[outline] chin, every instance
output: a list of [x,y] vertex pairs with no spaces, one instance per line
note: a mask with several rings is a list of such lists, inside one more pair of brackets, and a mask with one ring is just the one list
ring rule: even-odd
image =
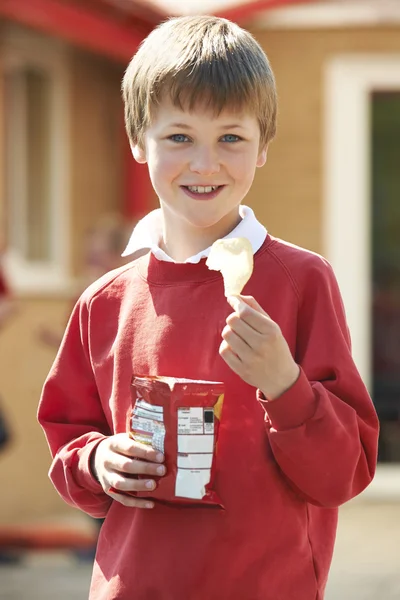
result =
[[206,230],[217,226],[223,218],[223,217],[218,218],[218,217],[214,218],[188,217],[187,220],[190,225],[195,228],[202,229]]
[[186,214],[186,220],[194,226],[205,228],[211,227],[215,226],[220,223],[224,223],[228,220],[232,219],[232,209],[225,211],[221,210],[221,206],[216,206],[212,207],[211,205],[207,207],[204,207],[206,210],[191,212]]

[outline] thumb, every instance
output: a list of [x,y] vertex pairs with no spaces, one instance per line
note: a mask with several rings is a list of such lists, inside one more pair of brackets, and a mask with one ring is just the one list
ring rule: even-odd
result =
[[268,316],[267,314],[254,298],[255,297],[249,296],[238,295],[234,296],[228,296],[227,300],[230,305],[234,310],[236,312],[240,315],[241,310],[243,311],[244,308],[243,303],[249,306],[256,311],[264,315]]

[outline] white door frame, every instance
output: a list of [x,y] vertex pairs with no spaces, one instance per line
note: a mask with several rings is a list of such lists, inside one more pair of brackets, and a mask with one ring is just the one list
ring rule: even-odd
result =
[[339,55],[327,64],[325,75],[325,112],[324,209],[323,238],[325,243],[324,254],[332,264],[338,279],[343,297],[352,336],[354,358],[365,382],[369,387],[371,382],[371,250],[370,227],[371,212],[370,191],[370,95],[372,91],[381,90],[400,89],[400,55],[364,55]]
[[[323,225],[324,253],[334,268],[342,293],[352,338],[354,359],[367,386],[371,388],[371,220],[370,181],[371,177],[370,116],[370,96],[372,91],[400,89],[400,54],[350,54],[337,56],[326,64],[324,87],[325,96],[324,131],[325,146],[324,151],[324,218]],[[375,482],[371,488],[371,494],[376,493],[381,474],[390,470],[390,478],[400,498],[400,468],[396,465],[381,465]]]

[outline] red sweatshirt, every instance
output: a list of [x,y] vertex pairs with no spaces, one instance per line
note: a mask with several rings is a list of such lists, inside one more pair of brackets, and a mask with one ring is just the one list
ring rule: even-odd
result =
[[[243,382],[217,354],[226,318],[232,311],[224,296],[222,275],[207,268],[204,260],[197,264],[163,263],[150,254],[107,275],[88,288],[74,310],[57,358],[45,383],[38,418],[45,431],[54,459],[49,474],[60,495],[69,503],[96,517],[106,517],[99,540],[90,593],[90,600],[322,600],[334,545],[338,506],[361,492],[371,481],[376,466],[378,423],[374,408],[351,357],[349,336],[337,283],[329,265],[319,256],[268,236],[255,257],[254,272],[243,293],[253,296],[279,325],[302,372],[294,387],[273,402],[263,402],[256,389]],[[153,510],[126,508],[106,495],[89,470],[90,455],[102,437],[125,431],[125,417],[131,402],[130,385],[134,373],[225,382],[226,391],[219,435],[216,490],[227,510],[156,505]]]

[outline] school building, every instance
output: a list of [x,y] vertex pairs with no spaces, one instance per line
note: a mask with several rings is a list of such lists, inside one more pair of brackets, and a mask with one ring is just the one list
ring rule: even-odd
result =
[[84,234],[100,214],[118,210],[133,222],[157,205],[145,168],[134,163],[124,132],[120,84],[125,67],[141,40],[167,15],[212,13],[236,20],[252,32],[268,54],[276,77],[279,97],[278,133],[269,150],[267,165],[258,171],[247,202],[272,234],[323,254],[331,261],[339,280],[350,325],[355,360],[374,398],[382,423],[379,470],[369,496],[400,497],[400,40],[400,6],[388,0],[311,1],[287,0],[191,0],[124,0],[3,0],[0,4],[0,235],[6,241],[6,271],[17,301],[18,312],[0,335],[0,396],[14,434],[13,444],[0,455],[0,525],[72,514],[53,489],[46,475],[51,458],[35,416],[42,385],[56,353],[38,341],[38,332],[44,323],[61,332],[80,282]]

